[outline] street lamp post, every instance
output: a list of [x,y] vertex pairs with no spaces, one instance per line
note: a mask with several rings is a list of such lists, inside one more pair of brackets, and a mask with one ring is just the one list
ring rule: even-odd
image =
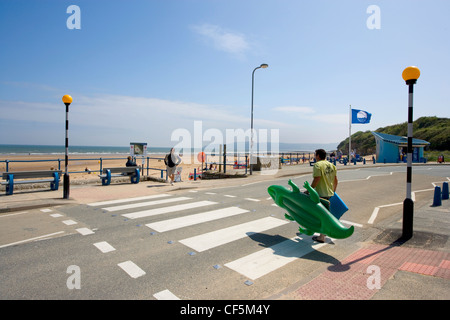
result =
[[408,86],[408,118],[407,137],[408,141],[407,150],[407,178],[406,197],[403,204],[402,240],[409,240],[413,235],[413,222],[414,204],[411,195],[412,167],[412,157],[413,115],[413,87],[420,75],[420,71],[415,65],[404,69],[402,76]]
[[253,108],[254,88],[254,74],[257,69],[263,68],[267,68],[268,66],[268,64],[261,64],[260,66],[255,68],[252,73],[252,87],[251,106],[251,132],[250,151],[250,163],[249,161],[250,167],[250,175],[252,175],[253,169],[252,171],[253,163]]
[[63,185],[63,198],[65,199],[69,199],[70,180],[68,172],[68,135],[69,119],[68,121],[69,106],[72,102],[73,98],[69,95],[65,95],[61,98],[66,107],[66,118],[65,129],[66,127],[65,134],[65,171]]

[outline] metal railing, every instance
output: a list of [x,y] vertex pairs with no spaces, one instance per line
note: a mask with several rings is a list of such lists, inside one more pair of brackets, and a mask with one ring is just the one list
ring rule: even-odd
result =
[[[202,171],[208,171],[214,169],[227,174],[227,170],[244,170],[245,174],[248,174],[249,164],[249,155],[246,153],[223,153],[220,158],[218,153],[212,153],[211,154],[207,154],[206,161],[202,163],[200,161],[199,165],[202,165]],[[127,157],[100,157],[96,158],[68,158],[69,162],[94,161],[98,163],[98,169],[86,169],[82,171],[69,171],[68,174],[95,173],[102,173],[102,171],[108,161],[117,160],[122,160],[126,163]],[[281,164],[298,164],[308,162],[310,159],[309,154],[299,153],[279,153],[278,156]],[[164,179],[164,172],[166,181],[167,179],[167,170],[151,166],[151,160],[164,161],[164,158],[147,156],[144,159],[141,172],[142,176],[146,175],[149,176],[151,171],[159,171],[161,179]],[[0,160],[0,164],[5,162],[5,172],[10,172],[10,164],[17,163],[57,162],[57,170],[61,170],[65,160],[60,158],[55,159],[23,160]],[[219,161],[208,161],[212,155],[213,158],[219,157]],[[196,172],[196,176],[202,173]],[[142,158],[136,158],[133,160],[138,160]]]
[[[84,158],[68,159],[69,163],[74,161],[78,162],[83,161],[97,161],[99,165],[99,170],[92,170],[87,168],[82,171],[69,171],[68,174],[83,173],[102,173],[104,162],[112,160],[122,160],[126,161],[128,157],[122,158],[123,157],[115,158],[105,158],[99,157],[101,158]],[[61,163],[64,162],[64,159],[57,158],[59,159],[51,159],[29,160],[0,160],[0,163],[5,163],[5,172],[9,172],[9,165],[12,163],[22,163],[45,162],[57,162],[58,166],[57,170],[61,170]],[[164,172],[166,172],[166,180],[167,178],[167,169],[154,168],[150,167],[150,160],[164,160],[164,158],[146,157],[146,165],[144,165],[141,171],[143,177],[145,170],[148,177],[149,175],[149,170],[155,170],[161,172],[161,179],[165,178],[164,177]]]

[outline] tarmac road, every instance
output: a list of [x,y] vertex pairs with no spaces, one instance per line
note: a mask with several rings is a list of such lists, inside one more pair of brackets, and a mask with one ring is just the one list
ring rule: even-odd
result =
[[[304,166],[284,168],[275,176],[255,176],[245,179],[231,179],[224,181],[183,182],[172,187],[144,181],[138,185],[120,184],[104,187],[97,185],[73,187],[69,203],[59,200],[60,191],[30,192],[18,193],[10,197],[2,196],[4,211],[0,216],[0,299],[7,299],[236,299],[304,299],[299,290],[312,283],[331,267],[339,265],[348,257],[372,244],[385,245],[397,236],[401,227],[402,203],[405,198],[406,172],[405,165],[394,166],[357,166],[338,171],[339,184],[337,192],[350,209],[341,219],[345,225],[355,225],[355,232],[350,238],[330,241],[326,244],[313,243],[310,237],[298,234],[298,224],[284,219],[284,210],[274,205],[267,192],[267,187],[274,184],[287,186],[289,177],[301,188],[305,181],[312,181],[311,168]],[[414,166],[412,188],[417,212],[414,227],[423,237],[410,245],[444,253],[442,262],[449,260],[448,237],[450,226],[448,217],[438,210],[449,211],[448,201],[441,207],[428,212],[433,199],[434,185],[450,180],[448,166]],[[406,298],[411,298],[411,291],[404,283],[412,279],[418,283],[425,283],[424,278],[403,267],[397,278],[384,282],[382,288],[360,299],[397,297],[401,287]],[[433,277],[434,293],[429,291],[424,297],[449,299],[448,278]],[[123,203],[95,203],[127,198]],[[153,199],[130,200],[130,198],[153,195]]]

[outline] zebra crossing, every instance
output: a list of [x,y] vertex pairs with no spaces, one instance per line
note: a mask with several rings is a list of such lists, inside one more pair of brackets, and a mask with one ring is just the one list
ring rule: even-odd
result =
[[[235,217],[250,215],[255,204],[262,201],[262,206],[271,204],[266,197],[262,199],[246,198],[233,195],[226,195],[214,194],[212,200],[202,200],[201,194],[187,197],[163,193],[156,195],[90,203],[90,207],[99,207],[106,212],[114,212],[128,219],[140,219],[139,222],[146,227],[159,233],[163,233],[188,227],[197,227],[208,222],[227,220],[227,227],[205,231],[205,228],[199,228],[202,233],[176,240],[179,243],[199,253],[209,250],[214,250],[238,240],[279,227],[289,224],[290,221],[272,216],[263,217],[254,215],[251,221],[242,222]],[[310,238],[295,237],[281,242],[267,248],[259,249],[255,252],[225,263],[224,266],[250,279],[255,280],[272,272],[314,250],[318,250],[326,244],[314,244]],[[130,260],[119,263],[118,266],[133,278],[144,276],[146,272]],[[106,240],[93,244],[104,254],[115,250]],[[157,299],[178,298],[174,294],[165,289],[164,294],[158,293],[153,296]],[[208,224],[209,228],[216,228],[217,224]],[[221,196],[230,200],[224,202],[220,200]],[[211,192],[202,194],[211,197]],[[151,222],[141,220],[151,219]],[[230,221],[236,224],[230,226]],[[171,216],[173,213],[176,217]]]

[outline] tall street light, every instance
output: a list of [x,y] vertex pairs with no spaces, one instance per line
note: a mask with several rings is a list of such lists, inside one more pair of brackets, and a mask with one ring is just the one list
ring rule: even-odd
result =
[[63,196],[64,200],[69,198],[69,194],[70,184],[68,170],[68,132],[69,122],[68,118],[69,106],[72,102],[73,100],[71,96],[69,95],[65,95],[61,98],[66,107],[66,120],[65,129],[66,127],[65,134],[65,171],[63,185]]
[[411,195],[412,167],[412,157],[413,115],[413,87],[420,75],[420,71],[416,66],[411,66],[404,69],[402,76],[409,88],[408,99],[408,118],[407,137],[408,141],[407,150],[407,180],[406,197],[403,204],[402,240],[409,240],[413,235],[413,222],[414,204]]
[[267,68],[268,66],[268,64],[261,64],[260,66],[255,68],[252,73],[252,88],[251,107],[251,133],[250,152],[250,175],[252,175],[253,159],[253,107],[254,87],[254,74],[257,69],[263,68]]

